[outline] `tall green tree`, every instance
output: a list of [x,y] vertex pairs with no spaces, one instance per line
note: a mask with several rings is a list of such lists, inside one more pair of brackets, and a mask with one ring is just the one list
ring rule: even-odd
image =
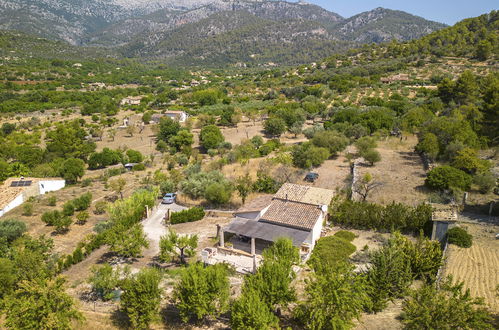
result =
[[334,329],[347,329],[353,327],[352,319],[360,317],[361,313],[369,303],[370,299],[367,293],[368,292],[365,277],[362,275],[355,274],[349,266],[345,266],[341,268],[335,268],[323,273],[317,274],[308,282],[305,290],[307,299],[300,304],[295,311],[295,315],[302,323],[305,329],[317,330]]
[[252,289],[247,289],[233,304],[231,310],[230,326],[235,330],[266,330],[278,328],[279,319],[277,317],[270,309],[267,305],[262,303],[262,300],[259,292]]
[[120,302],[121,308],[126,314],[131,325],[135,329],[147,329],[150,323],[155,320],[158,316],[161,298],[161,290],[159,287],[161,277],[157,270],[153,269],[143,269],[135,275],[130,277],[123,282],[122,288],[124,292],[121,297]]
[[469,289],[463,290],[464,282],[454,284],[451,276],[442,281],[438,289],[436,284],[425,284],[420,289],[411,291],[410,296],[404,301],[403,310],[401,317],[405,329],[494,329],[493,320],[483,301],[483,298],[474,298],[470,293]]
[[63,162],[61,167],[59,171],[61,176],[70,183],[76,183],[84,175],[85,169],[85,164],[82,159],[70,158]]
[[73,299],[65,292],[65,280],[61,277],[57,277],[52,279],[39,279],[31,281],[23,281],[18,284],[18,289],[6,299],[6,324],[8,328],[17,329],[71,329],[73,321],[81,321],[84,319],[81,313],[75,308]]
[[174,292],[174,298],[177,303],[177,307],[180,311],[181,318],[185,322],[192,319],[198,321],[208,317],[214,317],[228,310],[229,288],[228,271],[226,266],[222,264],[217,264],[213,266],[204,267],[201,263],[196,263],[183,270],[180,281],[176,286]]

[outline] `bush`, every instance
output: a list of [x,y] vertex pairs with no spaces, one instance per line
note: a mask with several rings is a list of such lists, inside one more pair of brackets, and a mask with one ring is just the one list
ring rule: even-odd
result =
[[472,245],[472,235],[471,235],[463,228],[459,227],[455,227],[448,230],[447,235],[448,243],[456,245],[460,247],[466,248],[470,248]]
[[22,236],[23,233],[27,231],[27,227],[25,223],[20,221],[16,219],[6,219],[8,220],[0,221],[0,238],[4,238],[9,242],[11,242],[18,238]]
[[204,126],[201,130],[200,135],[199,137],[201,146],[203,146],[205,150],[214,149],[218,147],[223,141],[224,143],[224,137],[218,127],[214,125],[207,125],[209,126]]
[[141,171],[145,170],[145,165],[141,163],[139,164],[137,164],[133,166],[132,170],[135,171]]
[[90,207],[92,200],[92,194],[89,192],[88,192],[73,200],[72,202],[76,211],[82,211],[87,209]]
[[230,184],[218,183],[211,183],[206,189],[204,196],[207,201],[216,205],[221,205],[226,204],[230,201],[232,194],[232,188]]
[[435,284],[427,284],[416,290],[411,291],[410,297],[404,301],[403,305],[402,322],[405,326],[405,329],[426,329],[430,327],[433,329],[494,329],[492,317],[482,299],[471,296],[469,290],[464,290],[464,282],[452,284],[452,277],[448,277],[441,282],[438,288]]
[[346,241],[350,242],[354,240],[357,236],[353,233],[348,231],[342,230],[334,234],[334,236],[345,240]]
[[348,241],[337,236],[327,236],[319,239],[308,262],[315,271],[325,273],[331,268],[336,268],[347,261],[350,255],[356,251],[356,247]]
[[57,201],[57,197],[55,196],[49,196],[51,197],[47,198],[47,205],[50,206],[56,206]]
[[294,166],[306,169],[319,166],[326,160],[330,157],[330,151],[326,148],[318,147],[309,142],[304,143],[293,147],[292,155],[293,159],[293,164]]
[[48,211],[43,213],[41,219],[44,223],[49,226],[53,226],[59,217],[63,216],[60,211],[56,210],[52,211]]
[[485,194],[490,192],[496,187],[496,183],[497,181],[495,177],[492,173],[488,172],[490,173],[482,173],[475,176],[474,181],[474,183],[479,186],[478,187],[480,193]]
[[380,161],[381,161],[381,156],[379,152],[377,150],[373,149],[366,150],[368,151],[363,152],[362,157],[373,166],[376,163]]
[[23,211],[22,215],[27,216],[32,216],[33,214],[33,208],[34,208],[32,203],[26,202],[23,206]]
[[389,232],[396,230],[401,230],[414,233],[424,229],[427,224],[431,221],[432,209],[429,204],[421,204],[415,207],[411,207],[400,203],[393,203],[386,206],[370,203],[346,200],[333,207],[331,214],[331,221],[335,224],[346,226],[350,228],[358,229],[375,230]]
[[66,216],[70,216],[74,215],[75,209],[73,202],[74,201],[68,201],[63,205],[63,209],[62,213]]
[[101,200],[97,202],[96,201],[94,208],[94,214],[98,215],[103,214],[106,212],[107,204],[109,203],[105,202],[107,201]]
[[432,189],[437,190],[444,190],[456,188],[464,191],[469,190],[472,182],[472,177],[466,173],[460,170],[450,166],[445,165],[443,166],[436,167],[429,172],[427,177],[425,181],[425,184]]
[[204,209],[200,207],[194,207],[189,209],[188,209],[177,212],[172,213],[170,218],[170,222],[173,224],[192,222],[197,221],[202,219],[205,215]]

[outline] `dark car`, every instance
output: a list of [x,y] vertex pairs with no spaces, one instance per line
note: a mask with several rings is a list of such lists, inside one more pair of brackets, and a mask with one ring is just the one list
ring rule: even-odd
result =
[[319,174],[314,172],[310,172],[305,176],[304,180],[308,182],[314,182],[318,179],[319,175]]

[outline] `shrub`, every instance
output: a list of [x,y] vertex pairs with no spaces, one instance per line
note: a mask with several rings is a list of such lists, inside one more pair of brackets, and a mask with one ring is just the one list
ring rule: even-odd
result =
[[348,231],[342,230],[334,234],[334,236],[345,240],[346,241],[350,242],[353,241],[356,237],[357,236],[353,233]]
[[205,150],[214,149],[218,147],[223,141],[224,143],[224,137],[218,127],[214,125],[207,125],[202,128],[200,133],[199,140],[200,138],[200,143],[204,148]]
[[34,208],[32,203],[26,202],[23,206],[23,213],[21,213],[25,216],[32,216],[33,214],[33,208]]
[[20,221],[16,219],[6,219],[8,220],[0,221],[0,238],[4,238],[9,242],[11,242],[20,237],[23,233],[27,231],[27,227],[25,223]]
[[87,209],[90,207],[92,200],[92,194],[89,192],[88,192],[73,200],[72,202],[76,211],[82,211]]
[[50,206],[56,206],[57,201],[57,197],[55,196],[49,196],[51,197],[47,198],[47,205]]
[[94,210],[94,214],[98,215],[103,214],[106,212],[106,208],[108,203],[104,200],[100,200],[95,203]]
[[404,301],[403,305],[402,322],[405,326],[405,329],[426,329],[431,327],[433,329],[494,329],[493,323],[493,319],[486,307],[482,298],[475,298],[470,294],[469,290],[464,290],[464,282],[453,284],[451,276],[441,282],[438,288],[435,284],[429,284],[423,285],[420,289],[411,291],[409,298]]
[[421,204],[415,207],[411,207],[400,203],[393,203],[386,206],[370,203],[345,200],[332,208],[331,214],[331,221],[335,224],[339,224],[351,228],[384,231],[389,232],[395,230],[401,230],[409,232],[418,232],[425,227],[427,223],[431,222],[432,209],[429,204]]
[[188,209],[177,212],[172,213],[170,218],[170,222],[173,224],[192,222],[200,220],[205,216],[205,212],[203,208],[199,207],[194,207],[189,209]]
[[350,255],[356,251],[356,247],[348,241],[336,236],[329,236],[319,239],[308,262],[316,272],[326,272],[330,267],[337,268],[341,264],[347,261]]
[[456,188],[464,191],[469,190],[472,182],[472,177],[466,173],[460,170],[450,166],[445,165],[434,168],[430,171],[425,181],[425,184],[432,189],[439,190],[444,190]]
[[133,166],[132,170],[135,171],[141,171],[145,170],[145,165],[141,163],[139,164],[137,164]]
[[63,205],[63,209],[62,213],[66,216],[70,216],[74,215],[75,209],[73,202],[74,201],[68,201]]
[[459,247],[468,248],[472,246],[472,235],[471,235],[463,228],[459,227],[456,227],[449,229],[447,233],[448,242],[449,244],[453,244],[459,246]]
[[78,224],[82,225],[86,223],[89,217],[89,213],[87,211],[83,211],[79,213],[78,213],[76,217],[77,221]]
[[485,194],[490,192],[496,187],[496,183],[497,181],[495,177],[492,173],[488,172],[489,173],[483,173],[479,174],[474,177],[474,183],[479,186],[478,187],[480,193]]
[[204,196],[206,200],[216,205],[221,205],[226,204],[230,201],[232,194],[232,188],[230,184],[218,183],[211,183],[206,189]]
[[377,150],[373,149],[366,150],[368,151],[363,152],[362,157],[373,166],[376,163],[380,161],[381,161],[381,156],[379,152]]
[[56,210],[52,211],[48,211],[43,213],[41,219],[41,220],[49,226],[53,226],[55,223],[57,218],[61,217],[62,215],[60,211]]
[[306,142],[300,145],[294,146],[292,153],[293,161],[294,166],[306,169],[313,167],[319,166],[326,160],[330,157],[330,153],[327,148],[317,147],[310,142]]
[[196,320],[201,320],[208,316],[215,317],[228,310],[228,304],[230,293],[230,285],[228,277],[228,270],[226,266],[221,264],[205,267],[199,262],[186,268],[182,273],[180,281],[175,287],[173,295],[182,320],[186,322],[191,319]]

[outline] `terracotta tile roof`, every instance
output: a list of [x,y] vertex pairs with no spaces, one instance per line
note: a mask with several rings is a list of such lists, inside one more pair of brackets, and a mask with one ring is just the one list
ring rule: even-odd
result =
[[245,203],[242,207],[238,209],[235,213],[254,212],[263,210],[265,208],[270,205],[273,198],[273,195],[269,195],[265,194],[267,195],[262,195],[255,198],[250,201]]
[[299,203],[288,200],[288,201],[277,199],[273,199],[268,210],[264,213],[258,221],[304,230],[311,231],[321,214],[322,210],[316,205]]
[[335,193],[333,190],[326,189],[300,185],[289,183],[285,183],[274,196],[274,198],[278,199],[291,201],[315,205],[329,205]]

